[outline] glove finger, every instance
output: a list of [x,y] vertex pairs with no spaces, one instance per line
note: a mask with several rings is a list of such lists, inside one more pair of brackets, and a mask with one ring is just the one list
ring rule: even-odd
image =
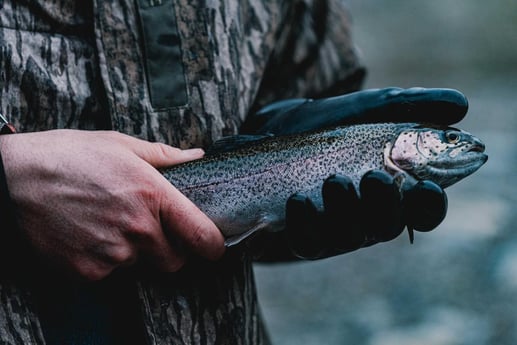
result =
[[466,97],[460,92],[454,89],[436,88],[410,88],[406,89],[396,88],[386,88],[382,89],[374,89],[356,93],[353,108],[349,110],[351,113],[348,117],[356,123],[399,122],[408,122],[429,123],[439,125],[450,125],[461,121],[466,115],[468,108],[468,102]]
[[260,130],[267,122],[272,121],[279,124],[292,122],[290,116],[292,110],[304,103],[312,101],[311,99],[297,98],[291,99],[281,100],[265,106],[255,113],[247,117],[246,121],[242,125],[239,132],[242,134],[266,133],[281,134],[282,128],[278,128],[273,132],[266,130]]
[[441,187],[429,180],[418,181],[418,183],[407,190],[403,190],[403,199],[404,217],[408,225],[416,230],[425,232],[433,230],[442,222],[446,215],[447,211],[448,203],[446,194]]
[[394,122],[422,122],[440,125],[450,125],[458,122],[464,118],[468,109],[468,102],[465,96],[457,90],[441,88],[428,89],[424,88],[411,88],[407,89],[395,88],[365,90],[339,96],[314,100],[295,99],[274,104],[259,112],[268,116],[258,116],[261,121],[255,123],[253,133],[271,133],[277,135],[293,134],[336,126],[363,123]]
[[360,194],[362,205],[362,216],[368,237],[371,240],[379,242],[389,241],[397,237],[403,230],[405,226],[403,219],[401,196],[395,183],[392,177],[385,172],[373,170],[364,175],[360,183]]
[[289,198],[286,205],[286,229],[287,239],[293,253],[301,258],[310,259],[314,259],[320,257],[324,250],[323,241],[317,227],[319,215],[316,208],[310,199],[303,195],[297,193]]
[[466,115],[468,108],[468,102],[466,97],[460,92],[454,89],[436,88],[417,88],[401,89],[393,88],[391,89],[381,89],[380,92],[383,93],[378,101],[379,114],[385,121],[404,122],[422,122],[440,125],[450,125],[461,121]]
[[359,214],[360,210],[360,202],[355,188],[351,179],[347,177],[339,175],[334,175],[325,180],[322,190],[324,209],[325,226],[323,230],[329,247],[341,252],[351,251],[360,248],[365,241],[366,235],[364,231],[359,225],[360,218]]

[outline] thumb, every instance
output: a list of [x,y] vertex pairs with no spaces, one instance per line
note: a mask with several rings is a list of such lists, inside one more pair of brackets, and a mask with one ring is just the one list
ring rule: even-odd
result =
[[144,160],[155,168],[162,168],[177,164],[183,163],[189,161],[198,159],[204,157],[204,150],[197,148],[184,150],[161,143],[154,143],[132,137],[127,135],[118,136],[118,140],[127,147],[140,158]]
[[140,146],[135,149],[134,153],[151,165],[156,168],[164,168],[169,166],[178,164],[202,158],[204,156],[204,152],[202,149],[196,148],[184,150],[160,143],[152,143],[146,142],[145,145]]

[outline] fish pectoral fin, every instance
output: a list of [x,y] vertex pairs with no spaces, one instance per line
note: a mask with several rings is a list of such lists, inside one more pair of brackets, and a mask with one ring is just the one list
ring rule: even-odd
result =
[[229,237],[225,239],[225,247],[231,247],[236,245],[255,233],[260,230],[266,228],[267,224],[261,222],[256,225],[250,229],[240,234]]
[[409,235],[410,244],[413,244],[414,242],[414,230],[412,226],[407,226],[408,235]]

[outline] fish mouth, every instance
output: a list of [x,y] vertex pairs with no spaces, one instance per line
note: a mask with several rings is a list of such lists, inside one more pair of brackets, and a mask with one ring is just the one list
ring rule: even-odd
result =
[[488,155],[484,153],[484,148],[478,147],[473,147],[461,155],[461,157],[456,157],[452,160],[448,159],[438,160],[428,162],[425,171],[421,172],[418,177],[422,179],[430,179],[436,181],[443,189],[455,183],[478,170],[481,166],[485,164],[488,159]]
[[464,169],[469,170],[470,167],[474,167],[483,165],[488,159],[488,155],[484,153],[480,152],[468,152],[463,157],[455,159],[454,161],[444,160],[439,160],[427,163],[429,164],[427,165],[436,169],[451,170],[459,170]]
[[[475,145],[468,150],[467,152],[471,152],[484,153],[485,149],[485,145],[483,144],[477,144],[479,145]],[[486,154],[483,155],[487,156]]]

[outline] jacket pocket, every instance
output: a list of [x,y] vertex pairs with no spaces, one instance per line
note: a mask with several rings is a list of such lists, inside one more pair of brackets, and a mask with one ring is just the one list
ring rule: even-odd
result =
[[147,81],[152,107],[157,110],[181,106],[187,104],[187,96],[186,83],[182,61],[181,42],[178,32],[174,7],[172,0],[138,0],[138,6],[143,42],[147,75]]

